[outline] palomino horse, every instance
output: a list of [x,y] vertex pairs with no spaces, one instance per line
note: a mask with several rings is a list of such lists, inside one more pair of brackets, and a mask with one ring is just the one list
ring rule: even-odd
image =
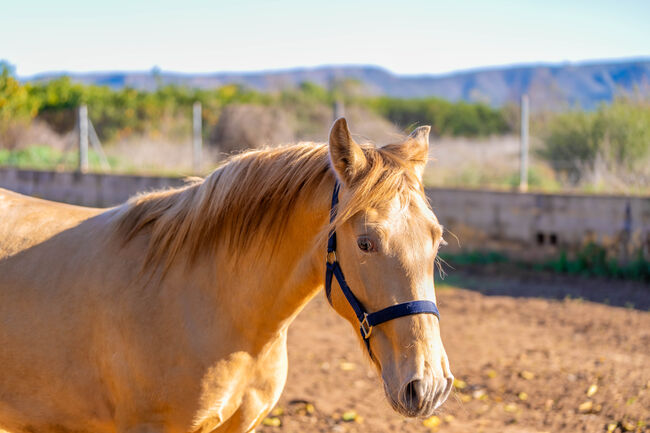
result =
[[[428,416],[446,399],[453,381],[440,337],[433,282],[434,261],[443,233],[425,198],[421,178],[428,151],[429,127],[421,127],[401,143],[378,148],[353,142],[344,119],[339,119],[331,130],[329,145],[307,144],[250,152],[234,157],[203,180],[181,188],[138,196],[125,204],[107,210],[78,207],[38,200],[0,189],[0,427],[11,432],[85,432],[102,433],[251,432],[278,401],[287,375],[287,329],[302,308],[324,285],[325,270],[337,263],[359,308],[389,316],[361,328],[341,283],[334,279],[329,296],[334,309],[353,325],[360,342],[366,341],[371,360],[381,376],[389,402],[405,416]],[[332,192],[337,182],[341,183],[334,221],[329,223]],[[335,254],[326,254],[328,232],[338,235]],[[337,257],[326,266],[326,255]]]

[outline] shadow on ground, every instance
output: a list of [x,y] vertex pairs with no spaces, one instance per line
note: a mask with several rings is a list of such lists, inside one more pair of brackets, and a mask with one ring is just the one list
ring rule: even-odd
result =
[[436,284],[440,287],[447,285],[463,288],[491,296],[529,297],[561,300],[570,298],[583,300],[644,311],[650,311],[650,285],[640,281],[561,275],[548,272],[529,270],[501,264],[460,266],[452,264],[444,267],[447,274],[443,280],[436,274]]

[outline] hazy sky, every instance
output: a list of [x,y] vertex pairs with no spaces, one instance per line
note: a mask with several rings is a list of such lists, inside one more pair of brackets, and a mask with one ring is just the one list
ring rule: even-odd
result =
[[0,0],[0,57],[15,65],[20,76],[46,71],[148,70],[157,65],[164,70],[189,72],[240,71],[334,64],[375,64],[401,74],[436,73],[476,67],[517,63],[575,61],[579,60],[650,56],[650,0],[584,0],[506,1],[502,0],[410,1],[311,1],[307,0],[155,1],[121,0],[104,1],[40,0]]

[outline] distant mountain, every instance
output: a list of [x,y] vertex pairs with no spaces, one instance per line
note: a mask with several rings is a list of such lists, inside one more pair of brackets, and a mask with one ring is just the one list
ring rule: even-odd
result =
[[409,98],[435,96],[453,101],[484,102],[494,106],[500,106],[510,102],[518,101],[523,93],[529,93],[532,107],[559,109],[578,105],[589,110],[604,101],[610,101],[617,95],[634,92],[650,95],[650,58],[623,61],[605,61],[585,63],[539,64],[470,70],[441,75],[400,76],[375,66],[329,66],[272,71],[237,73],[226,72],[207,74],[187,74],[157,71],[145,72],[107,72],[66,74],[62,73],[44,74],[30,78],[26,81],[42,81],[69,74],[75,81],[119,88],[126,86],[150,90],[161,84],[175,84],[201,88],[212,88],[234,83],[262,91],[273,91],[295,86],[307,81],[326,87],[337,80],[350,79],[360,80],[368,94]]

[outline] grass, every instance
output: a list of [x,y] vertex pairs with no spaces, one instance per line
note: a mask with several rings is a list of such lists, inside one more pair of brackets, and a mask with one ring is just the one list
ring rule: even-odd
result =
[[[64,169],[71,170],[76,168],[78,164],[78,153],[75,151],[62,152],[49,146],[32,146],[16,150],[0,149],[0,166],[11,166],[23,169],[34,169],[41,170]],[[89,150],[89,170],[98,172],[101,168],[99,156],[93,150]],[[117,158],[109,158],[109,165],[114,166],[118,164]]]
[[538,269],[551,271],[564,274],[627,279],[645,281],[650,281],[650,261],[646,259],[641,248],[639,249],[631,260],[624,262],[608,257],[607,249],[595,243],[589,243],[574,254],[569,254],[565,251],[560,252],[557,257],[535,266]]
[[[625,262],[609,256],[608,251],[605,247],[594,243],[590,243],[574,253],[570,253],[561,250],[556,256],[541,263],[533,264],[512,259],[502,253],[487,251],[474,251],[459,253],[441,253],[439,257],[452,267],[474,265],[478,266],[495,265],[507,265],[540,271],[560,274],[607,278],[650,282],[650,261],[644,254],[642,249],[637,250],[633,257]],[[444,283],[454,284],[454,282],[448,282],[446,278]]]

